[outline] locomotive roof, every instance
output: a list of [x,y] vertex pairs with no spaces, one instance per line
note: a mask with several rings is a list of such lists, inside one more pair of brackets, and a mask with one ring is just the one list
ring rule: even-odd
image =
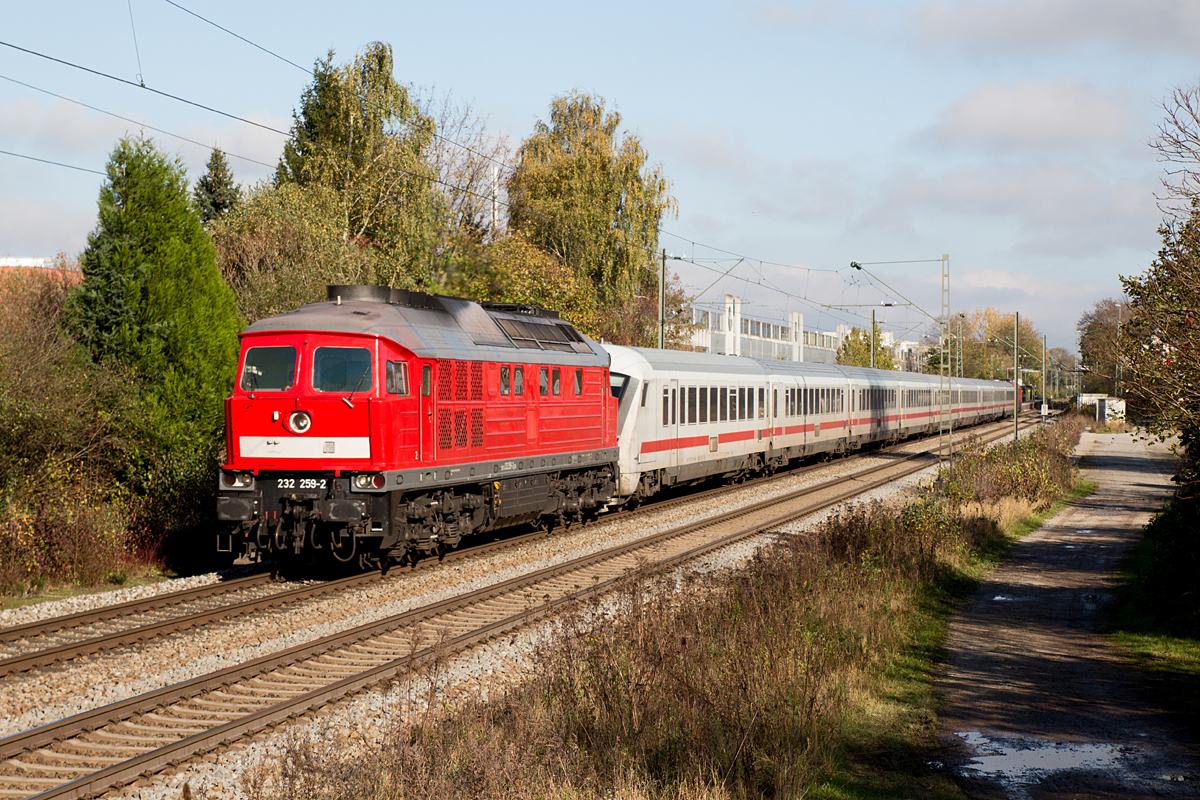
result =
[[349,333],[381,337],[393,341],[422,358],[501,361],[520,363],[609,365],[609,355],[597,343],[579,333],[572,325],[553,314],[529,306],[511,305],[482,306],[469,300],[377,287],[329,287],[330,300],[313,303],[250,324],[242,335],[307,331]]

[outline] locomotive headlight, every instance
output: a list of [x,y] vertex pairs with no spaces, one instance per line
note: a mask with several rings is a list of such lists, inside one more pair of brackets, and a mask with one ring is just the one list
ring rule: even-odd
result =
[[386,480],[384,475],[380,473],[372,474],[361,474],[354,476],[353,482],[356,489],[380,489],[384,487]]
[[301,434],[305,433],[311,425],[311,418],[305,411],[293,411],[288,418],[288,426],[293,432]]
[[222,484],[228,488],[249,488],[252,484],[253,478],[250,472],[222,472]]

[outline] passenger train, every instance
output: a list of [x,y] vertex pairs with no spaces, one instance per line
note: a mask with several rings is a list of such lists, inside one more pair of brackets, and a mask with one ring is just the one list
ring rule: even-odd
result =
[[[612,507],[646,499],[664,488],[719,477],[731,480],[781,468],[794,459],[842,453],[939,429],[938,376],[597,344],[554,313],[529,306],[485,303],[372,286],[330,286],[327,300],[255,322],[241,334],[238,381],[226,403],[226,461],[219,476],[217,551],[234,555],[287,554],[383,567],[456,547],[466,535],[521,524],[566,526]],[[951,400],[954,427],[1012,416],[1014,387],[1004,382],[952,379]]]

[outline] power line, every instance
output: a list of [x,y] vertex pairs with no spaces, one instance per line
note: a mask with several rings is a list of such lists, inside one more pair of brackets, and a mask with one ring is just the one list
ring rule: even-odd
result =
[[171,0],[164,0],[170,5],[216,28],[273,57],[307,73],[312,71],[300,65],[275,52],[252,41],[234,32]]
[[[138,126],[200,147],[209,148],[209,145],[172,132],[149,125],[143,122],[119,115],[74,99],[1,74],[0,79],[7,81],[67,102],[75,104],[88,109]],[[251,163],[270,168],[274,165],[248,157],[226,151],[226,155]]]
[[83,172],[100,175],[107,177],[107,173],[100,171],[68,164],[51,160],[5,150],[0,150],[0,154],[8,155],[14,157],[47,164]]

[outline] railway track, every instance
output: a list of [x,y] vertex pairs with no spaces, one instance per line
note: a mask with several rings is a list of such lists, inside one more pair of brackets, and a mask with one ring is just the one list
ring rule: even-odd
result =
[[437,654],[458,652],[556,614],[569,604],[595,598],[613,589],[618,581],[645,563],[666,569],[760,533],[775,530],[788,523],[930,466],[938,456],[916,451],[785,496],[773,498],[398,615],[0,740],[0,797],[76,798],[93,796],[315,710],[417,668]]
[[[386,576],[373,572],[327,581],[311,582],[289,589],[282,589],[265,573],[41,621],[0,629],[0,677],[70,661],[80,657],[146,641],[161,636],[378,582],[411,570],[468,559],[542,538],[548,533],[536,532],[498,540],[452,552],[440,560],[426,559],[411,567],[393,568]],[[718,497],[734,489],[764,484],[828,467],[828,462],[817,462],[776,474],[755,478],[733,487],[724,486],[660,500],[642,508],[605,515],[605,521],[619,521],[629,516]],[[929,440],[914,440],[882,449],[852,454],[841,461],[845,464],[861,457],[900,452]],[[955,436],[969,437],[994,427],[1003,430],[1008,422],[966,429]],[[229,595],[240,598],[228,603]]]

